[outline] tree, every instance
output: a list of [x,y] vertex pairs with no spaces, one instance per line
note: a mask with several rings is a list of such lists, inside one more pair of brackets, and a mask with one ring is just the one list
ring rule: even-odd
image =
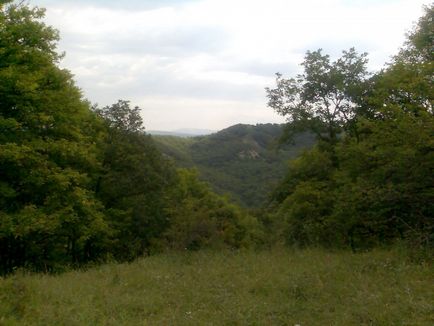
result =
[[[410,34],[404,46],[391,64],[370,79],[368,83],[357,84],[363,87],[347,98],[353,103],[342,111],[332,100],[333,106],[339,113],[335,131],[346,131],[330,146],[318,146],[290,164],[288,175],[274,193],[271,209],[277,227],[290,243],[315,245],[322,244],[348,245],[354,250],[363,249],[404,239],[422,253],[425,248],[432,253],[434,222],[433,216],[434,206],[433,178],[434,160],[433,132],[434,128],[433,109],[432,71],[433,6],[425,8],[425,14]],[[320,73],[315,76],[331,76],[327,72],[333,70],[328,64],[328,59],[318,53],[304,62],[305,74],[297,80],[282,80],[282,85],[269,93],[273,106],[296,121],[302,122],[302,127],[328,124],[327,116],[330,110],[316,110],[327,106],[327,94],[334,94],[335,87],[327,88],[327,79],[311,77],[312,71]],[[307,117],[298,119],[293,115],[299,112]],[[315,69],[306,69],[312,62],[316,62]],[[352,112],[354,117],[348,121],[348,112]],[[312,91],[313,97],[304,96]],[[333,138],[330,132],[327,141]],[[315,80],[324,81],[315,84]]]
[[197,170],[179,169],[177,173],[178,181],[171,190],[169,198],[170,204],[167,211],[170,224],[164,234],[162,245],[177,249],[197,250],[203,248],[228,246],[229,247],[237,247],[253,245],[263,239],[262,230],[257,220],[236,206],[228,202],[226,198],[212,192],[208,184],[199,180]]
[[[348,242],[353,248],[389,242],[401,237],[425,245],[432,241],[433,221],[432,217],[434,193],[432,187],[434,180],[431,172],[434,166],[432,130],[434,130],[434,120],[429,115],[411,116],[401,110],[395,110],[392,118],[377,120],[361,120],[360,125],[361,133],[359,142],[352,138],[345,139],[336,149],[340,164],[340,170],[334,175],[337,197],[334,215],[346,229]],[[390,107],[387,116],[391,117]]]
[[152,242],[161,235],[168,225],[166,210],[168,189],[173,186],[175,179],[175,171],[156,148],[151,138],[143,133],[144,129],[139,107],[131,108],[128,101],[120,100],[116,103],[101,109],[95,108],[95,111],[106,121],[107,132],[105,140],[101,145],[103,152],[103,170],[98,180],[96,190],[97,196],[104,204],[110,225],[114,231],[112,238],[111,251],[117,259],[124,260],[133,259],[148,251]]
[[298,246],[320,245],[327,246],[337,246],[342,244],[341,237],[337,231],[336,224],[331,218],[333,210],[335,185],[333,175],[335,171],[331,153],[316,146],[302,153],[299,157],[291,161],[286,176],[275,190],[270,197],[269,209],[272,213],[271,218],[274,223],[274,232],[284,239],[285,243]]
[[434,55],[432,46],[434,37],[434,5],[432,4],[424,7],[424,15],[419,20],[413,29],[407,36],[407,40],[400,52],[395,58],[397,60],[403,60],[407,62],[430,63],[434,62]]
[[335,143],[339,134],[343,131],[350,131],[354,127],[358,107],[356,103],[360,102],[368,75],[366,67],[367,61],[367,53],[359,55],[353,47],[347,51],[343,51],[342,57],[331,63],[329,55],[323,55],[321,49],[312,52],[308,51],[302,64],[304,68],[304,73],[288,79],[282,78],[281,74],[277,73],[276,83],[277,87],[273,89],[266,88],[269,106],[282,116],[286,116],[291,125],[289,139],[296,133],[307,130],[312,131],[320,139],[331,143]]
[[25,265],[32,267],[48,269],[59,263],[75,263],[95,258],[99,254],[98,243],[107,231],[101,204],[93,195],[93,175],[99,170],[98,151],[95,145],[94,126],[98,124],[87,103],[82,98],[79,89],[74,85],[70,73],[56,67],[61,57],[56,51],[58,32],[43,23],[44,10],[11,4],[0,8],[0,269],[7,271],[14,267]]
[[366,244],[369,237],[377,242],[384,242],[403,237],[417,247],[432,247],[434,225],[433,212],[434,193],[432,187],[434,183],[432,172],[434,168],[434,154],[433,132],[434,128],[432,74],[433,63],[432,46],[434,24],[433,19],[433,6],[425,8],[425,14],[408,36],[408,40],[390,65],[374,77],[372,87],[366,102],[373,114],[359,120],[360,137],[357,142],[349,136],[336,148],[340,163],[340,172],[336,176],[341,187],[335,213],[346,223],[358,242]]
[[118,100],[118,102],[110,106],[107,106],[101,109],[94,107],[95,112],[101,116],[107,123],[109,128],[129,133],[139,133],[144,131],[143,120],[140,114],[140,109],[137,105],[133,108],[130,108],[129,101],[122,100]]

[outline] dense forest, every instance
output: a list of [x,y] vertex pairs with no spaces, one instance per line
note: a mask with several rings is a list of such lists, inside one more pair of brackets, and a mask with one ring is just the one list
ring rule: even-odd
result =
[[8,4],[1,7],[0,28],[0,270],[7,273],[18,267],[49,271],[65,265],[78,265],[86,262],[105,259],[130,260],[152,251],[168,247],[181,248],[198,248],[204,245],[221,245],[239,246],[250,241],[251,234],[255,232],[255,220],[224,198],[213,193],[206,184],[198,180],[195,172],[174,167],[156,148],[151,138],[145,134],[139,108],[130,106],[129,102],[121,100],[110,106],[100,108],[92,105],[82,97],[69,72],[57,66],[61,57],[56,51],[58,32],[43,23],[44,10],[23,5]]
[[287,243],[302,246],[317,245],[329,247],[350,247],[355,250],[393,242],[400,238],[416,249],[426,248],[432,255],[434,216],[434,168],[433,65],[433,23],[434,7],[430,6],[413,31],[409,33],[407,42],[389,65],[377,74],[370,74],[367,70],[367,53],[359,54],[353,49],[342,52],[342,56],[334,62],[320,50],[307,53],[302,64],[304,72],[294,78],[285,79],[277,73],[276,89],[267,89],[269,106],[288,119],[292,127],[285,135],[290,139],[295,130],[308,130],[316,134],[318,142],[316,146],[292,162],[285,178],[273,193],[269,207],[276,232],[280,232]]
[[210,135],[193,137],[157,136],[152,136],[159,150],[174,161],[176,165],[189,168],[197,168],[200,178],[209,183],[217,193],[229,195],[231,199],[246,208],[260,208],[265,204],[271,192],[284,176],[289,160],[299,155],[303,149],[313,146],[315,139],[311,133],[301,133],[290,143],[278,143],[284,129],[284,125],[274,124],[262,124],[252,125],[238,124]]
[[[70,72],[58,66],[63,56],[57,52],[58,32],[43,22],[44,10],[1,0],[0,5],[0,273],[9,273],[20,267],[40,271],[56,271],[66,267],[107,260],[129,261],[141,256],[168,249],[194,250],[206,247],[223,248],[255,247],[281,241],[290,246],[317,246],[358,250],[401,242],[425,258],[433,253],[434,200],[433,46],[433,5],[427,8],[400,51],[384,69],[374,74],[367,72],[367,55],[349,49],[334,61],[320,50],[306,53],[301,74],[288,79],[277,73],[276,87],[266,89],[269,107],[289,119],[281,136],[277,135],[276,126],[266,125],[258,129],[247,126],[236,126],[207,137],[186,140],[157,138],[157,144],[145,131],[139,108],[124,100],[105,107],[99,107],[84,99]],[[262,201],[261,210],[251,213],[217,193],[204,180],[210,181],[217,192],[239,193],[237,201],[251,207]],[[290,144],[302,135],[313,135],[307,143],[310,147],[288,163],[298,149]],[[277,143],[280,137],[280,153],[268,148]]]

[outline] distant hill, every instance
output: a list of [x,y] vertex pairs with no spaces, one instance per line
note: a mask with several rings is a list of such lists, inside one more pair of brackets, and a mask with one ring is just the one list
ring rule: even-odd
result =
[[182,167],[196,167],[199,171],[202,178],[210,183],[216,192],[227,193],[235,200],[247,207],[258,207],[266,200],[267,196],[277,183],[284,176],[288,161],[298,155],[302,149],[312,146],[314,142],[314,137],[307,133],[297,136],[294,143],[278,149],[277,141],[283,131],[283,125],[277,124],[262,124],[254,125],[238,124],[213,134],[204,136],[185,138],[163,135],[154,135],[153,137],[160,150]]
[[193,137],[198,136],[207,135],[217,132],[213,130],[203,129],[186,128],[184,129],[179,129],[171,131],[150,130],[146,132],[151,135],[171,136],[184,137]]

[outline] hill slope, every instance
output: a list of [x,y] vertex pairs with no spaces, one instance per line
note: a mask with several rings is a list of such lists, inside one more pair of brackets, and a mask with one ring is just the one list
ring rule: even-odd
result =
[[176,162],[181,167],[196,167],[199,171],[202,178],[211,184],[215,191],[222,193],[228,193],[232,198],[245,206],[252,207],[259,207],[276,184],[284,175],[288,161],[298,155],[302,149],[312,146],[314,139],[310,134],[300,134],[295,140],[294,144],[277,149],[277,140],[282,132],[283,125],[275,124],[264,124],[252,125],[238,124],[210,135],[190,138],[183,138],[171,136],[152,136],[161,151]]

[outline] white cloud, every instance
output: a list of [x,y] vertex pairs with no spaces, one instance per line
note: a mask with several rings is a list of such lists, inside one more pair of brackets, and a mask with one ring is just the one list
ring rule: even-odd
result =
[[285,122],[283,118],[278,116],[258,102],[239,101],[217,100],[203,100],[195,98],[188,98],[182,97],[178,98],[170,97],[154,97],[150,96],[136,99],[145,104],[142,113],[145,122],[156,120],[160,119],[161,113],[167,117],[155,129],[153,125],[146,126],[148,130],[175,130],[186,126],[190,126],[194,128],[205,126],[209,129],[216,130],[238,123],[254,124],[259,123],[280,123]]
[[145,122],[149,129],[175,129],[183,127],[194,127],[217,129],[240,122],[283,121],[266,106],[264,87],[273,85],[274,73],[295,74],[306,50],[321,48],[335,57],[344,49],[354,46],[360,52],[368,51],[372,69],[378,69],[395,53],[404,40],[404,33],[422,13],[423,0],[326,0],[308,0],[300,1],[278,0],[257,1],[252,0],[136,1],[106,1],[36,0],[32,3],[47,5],[47,21],[61,31],[60,49],[68,53],[62,64],[73,72],[78,84],[90,100],[104,105],[112,103],[121,98],[130,100],[144,109]]

